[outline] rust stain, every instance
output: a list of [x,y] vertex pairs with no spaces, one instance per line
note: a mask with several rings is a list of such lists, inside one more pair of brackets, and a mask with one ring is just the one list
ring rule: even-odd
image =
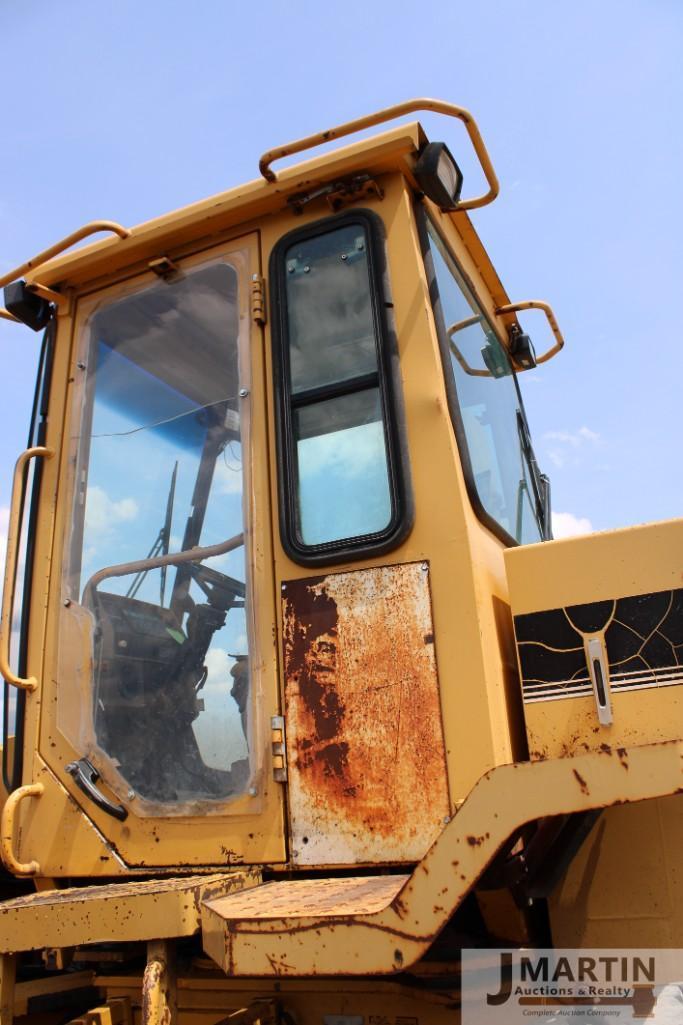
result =
[[628,755],[627,751],[624,747],[620,747],[615,750],[619,759],[620,763],[625,770],[629,770]]
[[572,769],[573,773],[580,787],[582,792],[586,795],[590,794],[589,788],[586,781],[576,769]]
[[428,577],[423,563],[351,571],[287,582],[283,589],[284,656],[287,734],[290,751],[290,789],[294,843],[300,863],[352,863],[359,860],[417,860],[433,842],[449,809]]

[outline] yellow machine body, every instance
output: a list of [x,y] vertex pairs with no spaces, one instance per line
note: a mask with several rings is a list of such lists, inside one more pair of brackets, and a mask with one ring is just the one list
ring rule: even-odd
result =
[[[296,1021],[304,1025],[400,1025],[452,1021],[457,1005],[457,944],[534,943],[540,906],[556,945],[683,945],[683,885],[676,859],[682,831],[683,520],[557,542],[541,541],[543,509],[521,400],[508,428],[523,469],[515,523],[495,510],[491,433],[477,407],[458,420],[451,374],[512,380],[520,308],[547,311],[559,350],[562,336],[547,303],[510,303],[466,211],[494,198],[498,183],[471,114],[425,100],[397,108],[395,115],[425,106],[463,120],[489,183],[489,194],[444,210],[426,194],[421,162],[428,140],[415,122],[273,174],[271,160],[389,118],[378,115],[264,155],[264,178],[134,228],[97,224],[117,236],[59,255],[60,244],[10,274],[55,310],[48,328],[50,369],[42,434],[17,464],[3,605],[2,674],[21,695],[21,746],[3,756],[14,772],[2,815],[0,847],[5,868],[25,886],[0,907],[1,1021],[74,1006],[77,1020],[199,1023]],[[325,380],[311,384],[311,359],[292,355],[290,337],[313,338],[321,309],[334,305],[340,266],[372,288],[378,364],[369,359],[368,326],[358,330],[355,372],[337,356],[324,365]],[[384,451],[392,517],[362,526],[350,540],[332,532],[345,502],[332,499],[317,520],[306,509],[308,459],[321,461],[331,495],[347,465],[369,465]],[[506,875],[505,865],[551,830],[560,872],[532,899]],[[30,564],[24,584],[23,663],[10,658],[10,627],[22,601],[16,573],[27,466],[34,466]],[[190,445],[202,448],[184,539],[172,538],[173,503],[185,494]],[[129,555],[129,542],[150,501],[167,518],[149,554]],[[170,492],[160,489],[156,457],[129,437],[144,429],[174,448]],[[195,523],[207,451],[217,489],[210,537]],[[155,481],[109,495],[92,468],[110,466],[116,481]],[[189,642],[223,629],[243,625],[224,636],[249,654]],[[215,735],[231,695],[233,761]],[[183,683],[172,691],[145,683],[167,663]],[[450,323],[446,274],[470,319]],[[473,327],[485,360],[476,369],[461,340]],[[227,334],[235,341],[230,376],[215,354]],[[41,953],[49,971],[37,979],[15,974]],[[120,394],[137,403],[140,425],[124,424]],[[98,408],[100,379],[115,388],[132,376]],[[354,412],[377,391],[382,412]],[[170,734],[173,713],[185,722],[185,733]],[[358,322],[369,307],[346,303]],[[332,456],[324,444],[341,423]]]

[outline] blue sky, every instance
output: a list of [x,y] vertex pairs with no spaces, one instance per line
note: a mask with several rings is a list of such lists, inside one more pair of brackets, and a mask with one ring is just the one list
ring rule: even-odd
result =
[[[381,0],[346,12],[317,3],[241,5],[210,0],[191,5],[175,0],[115,3],[35,0],[30,4],[0,4],[0,87],[5,98],[0,186],[0,271],[5,271],[87,220],[106,216],[130,225],[256,176],[259,153],[273,145],[414,95],[430,95],[461,103],[476,114],[501,181],[501,197],[472,218],[512,299],[545,298],[553,304],[568,343],[563,354],[521,380],[539,460],[552,479],[554,506],[570,529],[578,521],[599,530],[683,513],[679,442],[683,358],[677,331],[683,263],[683,204],[681,200],[683,77],[680,55],[683,7],[678,0],[531,0],[408,4]],[[0,321],[0,349],[5,370],[0,433],[0,522],[8,504],[12,462],[25,443],[39,336]],[[431,137],[448,141],[473,187],[475,171],[458,127],[426,115],[422,121]],[[539,349],[546,340],[540,313],[524,320]]]

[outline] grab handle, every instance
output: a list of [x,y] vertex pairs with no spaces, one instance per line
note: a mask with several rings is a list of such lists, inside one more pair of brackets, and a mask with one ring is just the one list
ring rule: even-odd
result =
[[111,232],[123,239],[127,238],[130,234],[129,230],[115,222],[106,220],[101,220],[88,223],[30,259],[0,277],[0,288],[18,279],[90,235],[103,231]]
[[15,819],[18,806],[24,799],[31,797],[40,797],[44,792],[44,786],[41,782],[18,787],[8,797],[2,809],[2,814],[0,820],[0,856],[5,866],[14,876],[33,876],[39,874],[41,865],[35,860],[25,863],[19,862],[14,853],[14,847]]
[[474,118],[466,109],[444,101],[427,98],[415,98],[315,134],[279,146],[264,153],[259,162],[259,171],[268,182],[274,182],[278,179],[270,166],[273,161],[329,142],[416,111],[431,111],[458,119],[464,124],[489,186],[488,193],[458,203],[457,210],[466,210],[481,207],[493,201],[499,193],[499,183],[488,153]]
[[37,686],[37,680],[33,677],[23,678],[16,675],[10,667],[10,644],[17,564],[17,557],[21,524],[24,478],[25,470],[29,461],[34,458],[41,457],[48,459],[55,455],[53,450],[40,446],[26,449],[19,457],[16,463],[14,473],[7,538],[6,561],[0,623],[0,674],[9,685],[32,692]]

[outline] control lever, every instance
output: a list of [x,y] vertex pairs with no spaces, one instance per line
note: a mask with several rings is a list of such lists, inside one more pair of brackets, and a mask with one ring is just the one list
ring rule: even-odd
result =
[[99,807],[108,814],[123,822],[128,816],[128,810],[122,805],[111,802],[98,790],[96,784],[100,778],[100,774],[87,758],[82,758],[67,765],[66,770],[73,778],[78,788]]

